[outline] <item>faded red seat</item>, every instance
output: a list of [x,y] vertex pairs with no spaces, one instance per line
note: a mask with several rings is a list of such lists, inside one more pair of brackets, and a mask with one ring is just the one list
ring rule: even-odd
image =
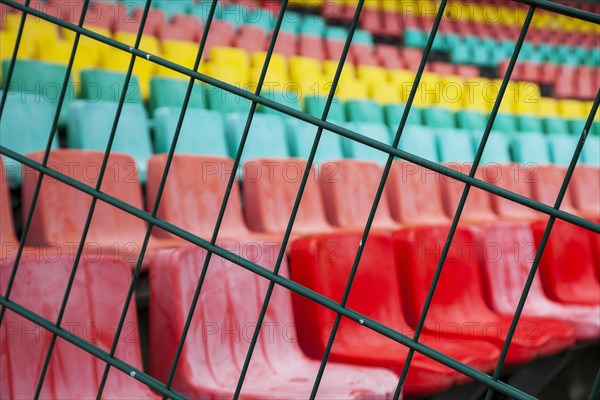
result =
[[[458,227],[456,233],[433,297],[424,326],[425,331],[432,333],[442,333],[449,338],[486,340],[498,346],[503,346],[513,317],[498,314],[492,311],[484,301],[479,266],[482,249],[477,247],[477,237],[473,228]],[[404,301],[407,320],[413,324],[418,321],[443,247],[447,239],[449,227],[418,227],[394,232],[394,245],[396,253],[396,263],[399,269],[401,288]],[[537,357],[556,353],[570,347],[574,342],[574,332],[570,325],[555,319],[532,317],[521,317],[506,358],[507,365],[526,362]]]
[[0,240],[0,260],[16,255],[17,249],[19,243],[15,234],[9,188],[8,180],[5,171],[4,164],[0,156]]
[[[219,211],[233,167],[233,162],[230,158],[208,156],[176,154],[173,158],[167,178],[158,211],[157,217],[208,240],[212,237]],[[219,232],[219,238],[240,238],[247,237],[249,233],[243,220],[241,200],[237,180],[233,187]],[[149,159],[146,190],[148,210],[152,210],[164,169],[166,165],[167,154],[153,156]],[[152,231],[158,236],[165,238],[175,238],[175,236],[163,230],[156,228]]]
[[[486,227],[483,234],[484,240],[481,244],[485,252],[483,259],[483,292],[492,308],[501,314],[512,315],[516,309],[533,262],[536,250],[534,239],[531,229],[524,225],[501,223]],[[556,318],[568,323],[573,327],[577,340],[591,340],[600,336],[600,305],[592,306],[581,306],[557,302],[549,299],[544,292],[539,274],[534,279],[523,310],[523,316],[535,316]]]
[[[348,307],[405,335],[413,338],[414,332],[404,317],[398,284],[399,278],[393,261],[394,257],[391,238],[387,235],[371,234],[364,249],[347,305]],[[361,238],[359,231],[309,236],[295,241],[289,251],[292,279],[297,282],[337,302],[341,299]],[[398,373],[402,370],[408,353],[408,348],[354,322],[343,319],[330,355],[333,360],[362,365],[384,366]],[[299,296],[294,296],[296,314],[302,323],[300,335],[301,345],[310,356],[320,358],[335,318],[335,313]],[[416,352],[403,389],[408,396],[423,395],[444,389],[456,381],[465,381],[466,377]],[[499,356],[499,351],[494,345],[480,341],[458,342],[438,336],[423,334],[420,341],[454,358],[484,371],[492,370]],[[322,334],[317,337],[310,334],[316,332]]]
[[[191,398],[232,398],[268,285],[267,280],[215,255],[211,260],[172,387]],[[291,298],[287,290],[276,285],[264,320],[260,338],[255,349],[241,393],[241,398],[272,399],[309,397],[320,363],[304,355],[298,344]],[[206,250],[190,247],[161,251],[152,266],[150,276],[150,370],[153,376],[163,381],[167,378],[201,270],[200,266],[205,260]],[[390,398],[395,388],[398,378],[391,372],[383,369],[365,368],[328,363],[317,397],[329,399],[367,398]],[[223,242],[222,245],[239,255],[272,270],[279,250],[279,245],[253,242]],[[287,265],[284,261],[279,274],[286,276]]]
[[[501,164],[491,163],[484,166],[481,172],[484,179],[489,183],[505,189],[528,198],[532,198],[530,183],[536,178],[537,169],[537,165],[529,164],[519,164],[515,163],[507,164]],[[532,221],[543,218],[544,214],[515,202],[494,194],[490,194],[493,208],[496,214],[502,219],[506,220],[523,222]]]
[[[460,221],[465,223],[482,224],[493,222],[497,220],[497,216],[493,211],[489,192],[471,186],[465,206],[461,215]],[[452,217],[456,211],[465,186],[463,182],[444,176],[441,176],[441,186],[444,208],[448,216]],[[460,172],[466,175],[470,173],[471,163],[446,163],[445,166]],[[477,179],[482,179],[482,173],[480,168],[475,175]]]
[[297,54],[297,48],[296,35],[290,32],[280,31],[277,37],[275,45],[274,52],[281,54],[287,57],[290,57]]
[[[44,176],[40,192],[26,240],[26,244],[33,246],[51,246],[60,248],[68,252],[75,252],[80,241],[92,200],[91,196],[55,179]],[[92,257],[98,254],[108,254],[136,265],[147,228],[145,221],[102,201],[98,200],[91,222],[83,252],[84,257]],[[144,210],[141,188],[134,160],[128,155],[111,152],[100,190],[138,209]],[[100,151],[66,150],[51,151],[47,166],[91,187],[96,185],[104,154]],[[30,207],[38,176],[38,172],[29,168],[24,168],[22,192],[23,211],[25,217]],[[171,246],[178,243],[154,238],[149,243],[143,265],[147,267],[153,252],[157,249]],[[44,151],[27,154],[32,160],[42,163]]]
[[[245,175],[243,186],[243,192],[246,220],[250,229],[261,232],[282,234],[286,230],[306,165],[306,160],[289,158],[287,159],[255,159],[246,163],[244,167]],[[313,165],[305,187],[299,209],[294,222],[292,234],[299,234],[318,233],[331,231],[333,227],[327,222],[319,182],[323,176],[316,173]]]
[[582,213],[591,218],[600,218],[600,168],[582,164],[576,166],[569,187],[574,205]]
[[258,26],[250,25],[242,25],[239,29],[236,37],[234,40],[234,46],[243,49],[249,52],[261,51],[265,51],[267,48],[267,43],[264,29]]
[[[382,175],[382,171],[378,164],[373,162],[346,159],[337,161],[324,163],[321,166],[321,185],[326,213],[329,221],[335,226],[351,229],[363,229],[367,221]],[[373,223],[373,228],[384,229],[394,229],[399,225],[391,218],[387,196],[383,193]]]
[[[561,220],[556,220],[550,235],[540,263],[540,274],[546,292],[550,298],[560,302],[587,305],[600,305],[600,283],[596,277],[597,269],[594,248],[594,237],[587,230]],[[532,229],[535,237],[536,245],[539,245],[546,226],[545,222],[532,223]]]
[[308,35],[298,35],[298,55],[319,59],[322,62],[325,58],[325,48],[324,43],[322,37],[318,36]]
[[404,224],[449,224],[450,220],[444,212],[440,182],[444,179],[439,173],[408,162],[397,161],[393,163],[386,186],[391,214],[395,221]]
[[[531,191],[534,199],[547,205],[553,207],[557,199],[558,195],[566,174],[566,169],[555,165],[538,165],[536,173],[534,178],[530,180]],[[566,212],[577,214],[577,211],[573,205],[570,191],[567,191],[562,201],[560,209]]]
[[[124,263],[105,256],[96,258],[82,257],[79,266],[63,319],[63,328],[105,351],[109,352],[114,338],[115,328],[119,320],[131,279],[129,267]],[[11,311],[7,311],[0,330],[0,397],[5,398],[33,398],[42,367],[52,336],[50,332]],[[73,258],[66,254],[52,259],[40,259],[28,255],[21,259],[10,300],[51,321],[56,321],[66,286],[73,264]],[[106,364],[96,357],[60,338],[56,342],[39,398],[95,398]],[[103,394],[104,398],[140,399],[157,398],[144,384],[115,368],[111,368]],[[142,363],[134,301],[129,307],[115,355],[119,359],[141,370]],[[5,296],[6,286],[12,267],[12,260],[2,260],[0,264],[0,290]]]

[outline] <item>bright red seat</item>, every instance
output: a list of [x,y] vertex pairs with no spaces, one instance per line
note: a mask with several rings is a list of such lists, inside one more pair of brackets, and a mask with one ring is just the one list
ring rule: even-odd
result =
[[[540,274],[546,292],[550,298],[560,302],[587,305],[600,305],[600,283],[596,277],[597,271],[593,237],[585,229],[561,220],[556,220],[550,235],[540,263]],[[537,246],[539,246],[546,225],[545,221],[531,224]]]
[[[321,167],[321,185],[326,213],[329,221],[335,226],[351,229],[363,229],[367,221],[382,175],[382,169],[374,162],[344,159],[339,161],[323,163]],[[384,192],[381,198],[373,223],[373,228],[386,229],[393,229],[398,226],[390,214],[388,199]]]
[[[362,255],[347,306],[356,311],[410,337],[415,333],[404,318],[398,284],[399,280],[393,261],[394,257],[391,238],[387,235],[371,234]],[[290,251],[291,272],[293,280],[337,302],[341,299],[361,238],[360,232],[316,235],[300,239],[294,242]],[[402,370],[409,349],[354,322],[342,320],[331,355],[333,360],[363,365],[384,366],[398,373]],[[300,338],[302,346],[310,356],[320,358],[336,314],[296,295],[294,302],[299,320],[303,322]],[[406,395],[422,395],[443,389],[456,381],[463,381],[467,378],[416,352],[404,388]],[[486,370],[493,369],[500,352],[494,345],[480,341],[458,342],[441,337],[423,334],[420,341],[450,356],[479,369]],[[315,330],[323,335],[317,337],[309,334]]]
[[[172,387],[191,398],[232,398],[269,282],[255,274],[214,255],[211,260]],[[241,397],[257,399],[308,398],[320,363],[304,355],[299,346],[290,293],[276,285],[263,324],[260,339],[255,349],[241,393]],[[150,278],[150,371],[157,379],[166,380],[200,274],[206,251],[191,246],[178,249],[160,252],[151,269]],[[382,369],[364,368],[328,363],[317,397],[331,399],[368,398],[382,399],[391,397],[398,380],[392,372]],[[280,245],[253,242],[219,243],[241,256],[272,270]],[[283,276],[287,275],[287,264],[283,264],[280,271]]]
[[[536,178],[537,166],[532,164],[501,164],[489,163],[482,170],[483,178],[489,183],[505,189],[528,198],[532,198],[530,183]],[[490,194],[493,208],[496,214],[502,219],[513,221],[533,221],[544,216],[536,211],[513,201],[494,194]]]
[[[530,228],[524,225],[517,224],[499,223],[485,228],[482,245],[485,252],[483,259],[483,285],[487,300],[494,310],[504,315],[512,315],[516,309],[533,262],[536,249],[532,232]],[[544,292],[540,276],[536,275],[527,298],[523,312],[523,316],[535,316],[556,318],[568,323],[572,326],[577,340],[591,340],[600,336],[600,305],[592,306],[581,306],[556,302],[548,298]]]
[[[429,333],[442,333],[449,338],[486,340],[498,346],[503,346],[513,317],[496,314],[485,303],[478,264],[483,250],[477,247],[477,236],[474,229],[458,227],[430,306],[424,328]],[[419,318],[443,247],[447,239],[449,227],[418,227],[394,232],[394,246],[396,253],[396,261],[401,279],[401,290],[409,323],[416,323]],[[569,347],[574,343],[574,333],[570,325],[558,320],[533,317],[521,317],[506,358],[507,365],[526,362],[536,357],[556,353]]]
[[[131,279],[131,274],[127,265],[109,256],[91,258],[82,256],[63,319],[63,328],[107,352],[110,350]],[[52,334],[41,327],[12,312],[7,310],[0,332],[0,398],[33,398]],[[73,263],[72,256],[64,254],[43,259],[28,255],[21,259],[10,299],[18,304],[55,323]],[[96,357],[60,338],[56,342],[39,398],[95,398],[106,364]],[[158,398],[144,384],[115,368],[111,368],[103,394],[104,398],[141,399]],[[115,355],[119,359],[141,370],[142,361],[134,302],[129,307]],[[11,260],[2,260],[0,264],[0,290],[4,296],[13,264]]]
[[391,214],[395,221],[404,224],[449,224],[450,220],[444,211],[440,182],[443,178],[440,174],[412,163],[399,161],[393,164],[386,186]]
[[[159,207],[157,217],[208,240],[212,237],[219,211],[233,167],[233,161],[225,157],[219,157],[177,154],[173,157]],[[231,192],[219,233],[219,238],[240,238],[247,237],[249,233],[243,219],[241,201],[237,179]],[[166,164],[167,154],[151,156],[148,163],[147,188],[147,198],[148,210],[152,210],[160,182]],[[157,236],[171,238],[175,236],[163,230],[155,228],[153,231]]]
[[596,218],[600,217],[600,168],[582,164],[576,166],[569,187],[574,205],[582,213],[592,218]]
[[[491,199],[489,193],[475,187],[471,187],[466,203],[461,215],[460,221],[465,223],[482,224],[496,221],[497,217],[492,208]],[[449,217],[453,217],[456,212],[460,199],[464,190],[465,184],[459,181],[442,175],[441,180],[441,187],[444,206],[446,213]],[[460,172],[466,175],[470,173],[471,163],[447,163],[445,166]],[[475,177],[482,180],[482,170],[478,168]],[[485,169],[485,166],[480,167]]]
[[[45,175],[36,205],[26,243],[35,247],[51,245],[73,253],[80,242],[92,199],[90,195]],[[96,257],[99,253],[108,254],[136,265],[147,228],[144,221],[102,201],[97,201],[83,252],[83,257]],[[100,190],[138,209],[144,209],[141,189],[134,160],[128,155],[117,153],[111,153]],[[104,153],[99,151],[67,150],[54,150],[50,154],[47,166],[91,187],[96,185]],[[24,167],[22,192],[23,210],[25,217],[30,206],[38,175],[37,171]],[[173,241],[165,241],[154,238],[149,244],[143,266],[147,266],[154,250],[174,245]],[[27,154],[33,160],[41,163],[43,159],[43,151]]]
[[[243,191],[246,220],[250,229],[255,231],[281,234],[285,232],[298,191],[306,164],[306,160],[289,158],[290,159],[255,159],[246,163],[244,167],[245,175],[243,185]],[[333,229],[326,219],[319,182],[321,178],[313,166],[305,187],[299,209],[294,222],[292,234],[301,234],[327,232]]]

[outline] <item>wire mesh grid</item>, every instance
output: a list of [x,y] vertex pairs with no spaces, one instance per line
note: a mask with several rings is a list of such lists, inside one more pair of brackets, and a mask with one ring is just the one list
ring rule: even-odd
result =
[[[336,316],[311,392],[311,399],[316,397],[340,323],[345,317],[411,349],[401,374],[394,397],[399,399],[414,353],[418,352],[487,386],[486,399],[491,399],[496,392],[518,399],[527,399],[531,396],[499,380],[511,340],[515,332],[549,236],[556,219],[563,220],[593,232],[600,233],[600,225],[564,211],[560,208],[600,103],[600,90],[595,98],[558,195],[552,207],[481,180],[475,177],[496,117],[536,9],[543,9],[600,25],[600,16],[573,8],[543,0],[518,0],[528,6],[528,11],[468,175],[398,149],[424,71],[447,6],[447,0],[441,0],[400,121],[391,145],[380,142],[327,120],[365,0],[358,1],[321,117],[317,118],[261,96],[269,65],[289,1],[282,0],[256,89],[252,92],[198,72],[218,3],[212,0],[192,70],[139,48],[152,0],[145,1],[140,24],[133,47],[83,27],[90,0],[85,0],[77,25],[54,17],[30,6],[30,0],[20,3],[10,0],[0,0],[4,4],[22,12],[16,41],[4,83],[0,105],[0,118],[2,118],[27,18],[37,17],[74,32],[75,36],[42,163],[37,162],[4,146],[0,146],[0,154],[39,172],[30,208],[26,214],[19,244],[5,294],[0,297],[0,324],[8,309],[51,333],[52,338],[37,385],[36,399],[40,394],[57,338],[66,340],[106,363],[98,393],[101,398],[110,368],[116,368],[168,398],[186,398],[171,387],[213,253],[270,281],[236,387],[234,399],[240,395],[274,288],[278,285],[335,312]],[[515,313],[497,365],[491,376],[481,372],[419,342],[427,314],[470,191],[474,187],[546,214],[549,218]],[[364,248],[393,163],[395,159],[405,160],[465,184],[413,337],[409,337],[355,311],[346,305]],[[324,129],[388,155],[366,225],[340,303],[317,293],[279,274],[306,184]],[[217,240],[255,113],[259,105],[307,122],[317,129],[273,271],[267,269],[217,245]],[[196,80],[221,89],[252,102],[244,129],[212,236],[207,240],[157,217],[158,208]],[[160,228],[208,251],[185,323],[167,381],[163,382],[115,357],[116,348],[142,267],[142,262],[154,228]],[[109,157],[137,59],[144,59],[188,77],[189,81],[152,210],[147,213],[100,190],[107,169]],[[105,351],[81,337],[72,334],[61,325],[75,278],[98,199],[147,222],[148,226],[110,351]],[[82,35],[131,55],[124,84],[95,188],[48,167],[48,162],[53,142],[57,136],[59,120],[79,42]],[[91,195],[92,200],[57,319],[51,321],[12,301],[11,295],[44,175]],[[599,373],[589,399],[598,397],[600,377]]]

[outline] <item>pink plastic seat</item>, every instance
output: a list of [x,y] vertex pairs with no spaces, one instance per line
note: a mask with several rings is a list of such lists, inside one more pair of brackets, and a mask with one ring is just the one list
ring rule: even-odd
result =
[[[131,278],[128,265],[107,256],[92,258],[82,256],[63,319],[63,328],[105,351],[110,351]],[[7,310],[0,332],[0,397],[5,398],[33,398],[52,335],[49,331],[12,312]],[[73,263],[72,256],[63,254],[52,258],[40,258],[28,255],[21,259],[10,300],[55,323]],[[96,397],[105,366],[104,362],[60,337],[56,343],[39,398],[89,398]],[[142,363],[135,307],[131,302],[115,353],[116,357],[138,369],[142,369]],[[159,398],[140,382],[115,368],[111,368],[103,394],[103,398],[120,399],[143,398]],[[6,286],[13,265],[12,260],[0,260],[0,290],[5,296]]]
[[[321,185],[326,213],[329,222],[335,226],[350,229],[363,229],[365,225],[376,194],[377,188],[382,176],[382,171],[378,164],[373,162],[345,159],[339,161],[323,163],[321,167],[322,180]],[[388,199],[384,194],[381,198],[373,223],[373,228],[384,229],[393,229],[399,227],[390,214]]]
[[[25,243],[32,246],[54,246],[68,253],[74,253],[80,242],[92,199],[89,195],[50,177],[44,176],[28,235]],[[97,201],[83,251],[84,257],[92,257],[102,253],[136,265],[145,235],[147,226],[143,220],[101,201]],[[138,209],[144,210],[141,188],[137,174],[137,166],[130,156],[120,153],[111,153],[100,190]],[[50,153],[48,166],[74,179],[94,188],[97,181],[104,154],[100,151],[66,150],[55,150]],[[38,176],[37,171],[24,167],[22,194],[24,218],[30,207]],[[148,265],[153,253],[156,249],[173,246],[176,242],[154,238],[149,243],[143,263],[144,268]],[[27,154],[32,160],[42,163],[43,151]]]
[[[394,263],[394,255],[391,238],[386,234],[371,234],[364,249],[347,305],[350,308],[397,331],[410,337],[415,333],[404,318],[397,274]],[[341,300],[349,273],[361,240],[360,232],[347,232],[311,236],[295,241],[290,250],[290,266],[293,280],[337,302]],[[354,322],[342,320],[331,355],[332,359],[361,365],[384,366],[398,373],[402,370],[409,349]],[[300,296],[294,296],[296,313],[303,322],[300,335],[301,345],[310,356],[320,358],[336,314]],[[442,389],[457,381],[466,381],[466,377],[416,352],[404,388],[406,394],[411,396],[428,394]],[[476,368],[488,371],[494,367],[500,352],[493,344],[477,341],[463,341],[448,340],[444,337],[425,334],[419,338],[421,342]],[[323,334],[317,337],[310,334],[315,331]]]
[[[485,228],[483,247],[486,252],[483,258],[483,272],[484,292],[489,303],[495,311],[507,315],[513,315],[517,306],[532,265],[536,249],[533,234],[528,226],[514,224],[501,223]],[[540,276],[536,274],[524,307],[523,315],[556,318],[568,323],[573,327],[576,339],[581,341],[594,339],[600,336],[600,305],[592,306],[581,306],[556,302],[548,298],[544,292]]]
[[320,36],[306,35],[298,35],[298,54],[302,56],[308,57],[315,58],[321,61],[325,60],[325,49],[323,40]]
[[[282,234],[286,229],[301,181],[303,172],[306,167],[306,159],[255,159],[246,163],[244,167],[245,175],[243,186],[243,191],[246,220],[250,229],[261,232]],[[333,227],[327,222],[319,182],[322,177],[315,172],[315,167],[313,166],[303,194],[299,209],[295,219],[292,234],[302,234],[326,232],[332,231]]]
[[0,241],[0,261],[16,254],[19,243],[15,234],[13,220],[12,210],[9,189],[8,180],[6,176],[4,164],[0,157]]
[[404,224],[449,224],[450,220],[444,212],[440,183],[443,178],[440,174],[412,163],[399,161],[393,164],[386,186],[391,214],[395,221]]
[[[173,384],[175,389],[192,398],[232,398],[269,282],[259,276],[215,255],[211,260]],[[241,393],[241,398],[263,399],[308,398],[320,363],[304,355],[299,346],[290,293],[276,285],[263,325],[260,339],[255,349]],[[161,380],[167,377],[184,324],[206,252],[200,248],[186,247],[161,252],[152,267],[150,277],[150,369],[153,376]],[[378,399],[390,398],[395,389],[397,378],[391,371],[374,368],[361,368],[328,362],[317,397],[327,399],[373,398]],[[242,242],[219,243],[241,256],[272,270],[279,245],[272,243]],[[280,273],[286,277],[287,264],[282,266]]]
[[574,205],[581,213],[591,218],[600,218],[600,183],[600,168],[581,164],[575,168],[569,188]]
[[[555,165],[538,165],[535,179],[531,179],[530,185],[532,191],[533,199],[553,207],[557,199],[558,195],[566,174],[566,169]],[[560,209],[566,212],[577,214],[577,211],[573,205],[571,198],[571,193],[567,190],[563,199]]]
[[[473,228],[458,227],[433,297],[424,326],[426,332],[444,334],[447,338],[486,340],[500,347],[504,344],[512,318],[492,311],[484,301],[479,265],[482,249],[476,246],[477,236]],[[401,288],[404,301],[407,320],[413,324],[418,321],[443,247],[447,239],[449,227],[415,227],[394,232],[394,245],[396,253],[396,262],[399,269]],[[570,325],[555,319],[532,317],[521,317],[506,358],[507,365],[522,363],[537,357],[556,353],[572,346],[574,342],[574,332]]]
[[280,31],[275,44],[274,52],[289,57],[298,54],[297,44],[296,37],[293,33],[284,31]]
[[267,49],[267,45],[265,33],[261,27],[252,25],[242,25],[239,29],[236,37],[234,41],[234,46],[245,50],[249,52],[264,51]]
[[[173,157],[159,207],[157,217],[208,240],[212,237],[220,207],[223,200],[228,180],[232,172],[233,162],[230,158],[193,155],[178,154]],[[232,189],[219,233],[219,238],[238,238],[247,237],[249,233],[242,216],[242,207],[237,180]],[[147,178],[147,198],[148,210],[152,210],[160,182],[166,164],[167,154],[154,155],[149,159]],[[163,238],[175,238],[175,236],[163,230],[153,229],[156,235]],[[196,171],[193,175],[190,171]]]

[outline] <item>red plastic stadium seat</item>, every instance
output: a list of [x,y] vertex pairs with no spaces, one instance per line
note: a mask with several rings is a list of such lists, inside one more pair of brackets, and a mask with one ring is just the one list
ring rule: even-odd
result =
[[[300,159],[256,159],[246,163],[244,167],[245,176],[243,184],[243,191],[246,220],[250,229],[261,232],[276,233],[283,233],[286,229],[306,165],[306,160]],[[315,171],[315,167],[313,166],[305,187],[299,209],[294,222],[293,233],[300,234],[327,232],[333,230],[326,219],[319,182],[321,178]],[[330,179],[326,175],[323,179]]]
[[[158,211],[157,217],[208,240],[212,237],[219,211],[233,167],[233,162],[230,158],[178,154],[173,157],[169,171]],[[248,237],[248,232],[243,219],[241,202],[237,180],[232,189],[219,233],[219,238],[233,238]],[[148,210],[152,210],[160,182],[166,164],[167,154],[151,156],[148,164],[147,187],[147,198]],[[153,229],[157,236],[175,238],[172,234],[160,229]]]
[[[487,305],[484,300],[478,263],[481,255],[481,250],[476,245],[476,234],[473,229],[459,227],[456,232],[430,307],[424,327],[427,332],[442,332],[449,337],[485,340],[500,346],[504,344],[512,318],[495,313]],[[419,318],[443,247],[447,239],[449,227],[417,227],[398,231],[394,233],[396,260],[401,278],[401,288],[409,323],[416,323]],[[571,346],[574,342],[573,329],[567,324],[558,320],[533,317],[521,317],[506,358],[507,365],[525,362],[539,356],[553,354]]]
[[350,48],[351,57],[356,65],[363,65],[376,66],[380,64],[379,60],[373,50],[373,46],[368,44],[357,43],[353,43]]
[[[131,274],[127,265],[105,256],[101,257],[81,257],[78,269],[63,319],[63,327],[70,332],[90,342],[104,351],[109,352],[114,338],[115,328],[119,320],[131,279]],[[50,332],[11,311],[7,311],[0,330],[0,397],[5,398],[33,398],[42,367],[52,336]],[[73,264],[72,256],[61,254],[42,259],[29,255],[21,259],[10,300],[55,323]],[[105,363],[96,357],[60,338],[56,342],[39,398],[95,398],[97,393],[104,369]],[[134,303],[130,303],[125,322],[114,356],[140,370],[142,362]],[[142,383],[113,367],[110,371],[103,394],[103,398],[159,398]],[[4,297],[13,262],[9,260],[0,261],[0,289]]]
[[[577,226],[561,220],[556,220],[550,235],[540,263],[540,272],[546,293],[553,299],[560,302],[587,305],[600,305],[600,283],[596,277],[596,263],[594,247],[596,243],[587,231]],[[537,246],[539,246],[546,226],[545,221],[531,224]]]
[[[489,193],[475,187],[471,187],[460,221],[466,223],[481,224],[496,221],[497,217],[492,208],[491,199]],[[441,187],[444,206],[446,213],[449,217],[453,217],[456,212],[465,184],[457,180],[447,177],[441,177]],[[447,163],[445,166],[460,172],[466,175],[470,173],[471,163]],[[482,180],[482,170],[478,168],[475,177]]]
[[290,57],[297,54],[297,48],[296,37],[293,33],[284,31],[280,31],[275,44],[274,52],[281,54],[287,57]]
[[[162,26],[167,24],[166,18],[163,12],[159,10],[151,8],[148,13],[144,29],[144,35],[148,35],[157,36]],[[138,32],[143,11],[143,7],[141,8],[136,8],[132,16],[116,22],[114,28],[115,31],[131,32],[136,33]]]
[[[544,203],[553,207],[555,203],[566,174],[566,169],[555,165],[537,165],[538,170],[536,174],[536,178],[531,180],[531,186],[533,198],[538,201]],[[574,208],[571,197],[571,193],[567,191],[562,201],[560,209],[570,213],[577,213],[577,210]]]
[[225,21],[213,20],[211,25],[206,44],[206,48],[205,52],[208,53],[212,47],[217,46],[231,46],[234,40],[235,36],[235,31],[233,26]]
[[[89,195],[50,177],[44,176],[26,243],[35,246],[50,245],[61,248],[68,252],[74,252],[80,242],[92,199]],[[82,255],[91,257],[98,254],[111,254],[116,258],[125,260],[133,265],[137,263],[139,254],[146,231],[146,223],[142,220],[102,201],[97,201]],[[137,174],[137,167],[131,157],[125,154],[111,153],[100,190],[132,206],[144,210],[140,183]],[[47,166],[91,187],[95,187],[104,155],[104,152],[73,150],[54,150],[50,154]],[[38,176],[38,172],[25,167],[23,179],[22,194],[24,216],[28,212]],[[174,242],[152,239],[149,244],[144,261],[144,267],[148,264],[155,249],[172,246]],[[27,156],[41,164],[44,152],[35,152]]]
[[15,234],[13,222],[12,210],[9,189],[8,180],[5,173],[4,164],[0,156],[0,221],[3,221],[0,224],[0,260],[4,259],[9,256],[15,254],[18,246],[18,241]]
[[[172,387],[191,398],[232,398],[269,282],[259,276],[215,255],[211,259],[188,335]],[[308,398],[320,363],[305,356],[298,345],[290,293],[276,285],[262,326],[261,337],[255,349],[241,393],[241,397],[259,399]],[[155,378],[166,380],[201,271],[200,267],[206,258],[206,250],[185,246],[177,250],[160,252],[151,269],[150,279],[150,371]],[[397,383],[397,377],[391,372],[383,369],[365,368],[329,363],[325,372],[317,398],[335,399],[368,398],[382,399],[391,397]],[[237,254],[272,271],[279,249],[278,245],[252,242],[234,243],[219,243]],[[287,275],[287,264],[283,264],[280,271],[283,276]]]
[[166,24],[162,25],[157,33],[159,39],[162,40],[168,39],[173,40],[188,41],[193,42],[197,40],[196,32],[188,27],[183,25],[175,24]]
[[468,65],[464,65],[460,64],[462,65],[457,65],[455,66],[456,70],[456,74],[466,79],[471,78],[475,78],[480,76],[479,70],[476,66]]
[[569,188],[574,205],[581,212],[593,218],[600,216],[600,183],[600,168],[586,165],[579,165],[575,168]]
[[[343,51],[344,45],[345,45],[344,41],[333,39],[325,39],[326,59],[331,60],[339,60]],[[347,61],[352,62],[352,60],[350,59]]]
[[[388,235],[371,234],[365,246],[348,301],[348,307],[401,333],[411,337],[415,334],[405,320],[403,313],[391,239]],[[346,233],[309,236],[295,241],[290,251],[291,272],[293,280],[337,302],[341,299],[361,238],[361,233]],[[353,364],[383,366],[400,374],[409,349],[355,322],[343,319],[341,324],[331,354],[332,359]],[[303,348],[310,356],[320,358],[335,318],[335,313],[296,295],[293,300],[303,330],[299,337]],[[465,377],[416,352],[404,388],[406,395],[422,395],[443,389],[457,380],[464,381]],[[448,340],[443,337],[424,334],[419,338],[421,342],[480,370],[490,370],[498,359],[499,351],[495,346],[485,342],[475,341],[464,343]],[[323,334],[318,337],[309,334],[311,329]]]
[[187,30],[191,32],[192,36],[192,41],[199,41],[202,35],[203,29],[202,25],[197,17],[185,14],[173,14],[171,18],[171,24],[173,25],[180,26]]
[[319,59],[322,62],[325,58],[325,51],[324,42],[322,38],[317,36],[309,35],[299,35],[298,42],[298,55]]
[[[501,164],[489,163],[482,170],[483,178],[489,183],[508,190],[531,199],[532,197],[530,184],[535,178],[537,170],[537,165],[529,164],[526,165],[513,163],[500,165]],[[494,194],[491,194],[492,205],[496,214],[502,219],[516,221],[532,221],[543,217],[543,215],[532,209]]]
[[430,64],[431,71],[434,72],[445,75],[451,75],[456,73],[455,67],[454,64],[447,63],[443,62],[434,62]]
[[444,212],[440,182],[443,178],[440,174],[412,163],[399,161],[393,164],[387,183],[387,191],[391,214],[395,221],[404,224],[449,224],[450,220]]
[[396,38],[400,37],[403,33],[403,29],[401,20],[398,13],[387,11],[383,11],[383,34],[389,37]]
[[403,68],[404,64],[399,54],[398,47],[392,45],[380,44],[375,45],[375,52],[380,61],[380,65],[388,69],[399,69]]
[[[366,161],[350,160],[342,160],[322,164],[321,173],[324,179],[320,179],[326,213],[329,221],[335,226],[351,229],[363,229],[367,221],[382,175],[382,169],[375,163]],[[380,201],[373,223],[373,228],[386,229],[393,229],[398,226],[391,217],[387,198],[384,193]],[[330,179],[324,177],[332,177]]]
[[258,26],[248,25],[243,25],[239,28],[236,39],[234,41],[234,45],[249,52],[261,51],[265,51],[267,47],[266,37],[263,28]]
[[[493,309],[501,314],[512,315],[515,311],[534,259],[536,249],[532,232],[528,226],[515,224],[501,223],[490,226],[485,229],[483,246],[484,252],[483,262],[484,292]],[[573,327],[577,340],[590,340],[600,336],[600,305],[592,306],[581,306],[556,302],[549,299],[544,292],[539,275],[536,275],[527,298],[523,312],[524,316],[554,317],[568,323]]]

